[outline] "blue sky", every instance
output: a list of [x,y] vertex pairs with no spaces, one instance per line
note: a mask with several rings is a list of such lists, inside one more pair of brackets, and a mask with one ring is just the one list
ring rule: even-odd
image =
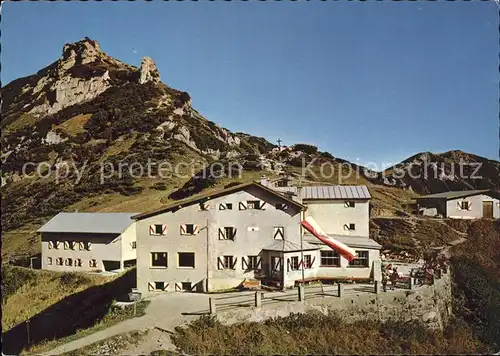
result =
[[61,54],[63,45],[87,36],[98,41],[105,53],[138,67],[142,55],[154,58],[165,84],[191,93],[194,107],[209,119],[233,131],[247,132],[274,141],[279,137],[286,144],[301,142],[314,144],[338,157],[361,163],[373,162],[378,165],[398,161],[421,151],[441,152],[457,149],[498,160],[499,144],[498,98],[499,94],[498,54],[499,50],[498,28],[499,10],[494,2],[318,2],[239,2],[183,2],[35,2],[7,3],[3,5],[2,30],[2,84],[33,73],[56,60]]

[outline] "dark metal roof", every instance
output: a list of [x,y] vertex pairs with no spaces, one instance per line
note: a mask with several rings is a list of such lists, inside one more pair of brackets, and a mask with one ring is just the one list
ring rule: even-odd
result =
[[452,191],[439,193],[423,196],[416,198],[416,200],[423,199],[444,199],[449,200],[483,194],[490,195],[497,197],[500,193],[489,190],[468,190],[466,191]]
[[371,199],[371,196],[367,187],[362,185],[358,186],[333,185],[331,186],[306,186],[302,187],[300,194],[303,200],[317,199],[318,200],[334,200],[357,199]]
[[[276,240],[271,244],[267,246],[262,248],[264,250],[276,251],[291,252],[301,251],[301,247],[300,244],[294,243],[290,241],[282,240]],[[309,243],[305,242],[303,242],[302,246],[302,250],[317,250],[320,248],[319,247]]]
[[40,232],[65,233],[90,233],[113,234],[119,234],[126,230],[135,221],[130,218],[138,213],[101,213],[61,212],[54,217],[37,231]]
[[249,187],[256,187],[265,191],[301,209],[305,209],[305,206],[277,192],[272,189],[252,181],[237,185],[224,189],[222,189],[208,193],[203,194],[166,205],[165,207],[149,212],[139,214],[132,217],[134,219],[139,220],[143,219],[176,209],[191,205],[201,201],[209,200],[215,198],[233,193]]

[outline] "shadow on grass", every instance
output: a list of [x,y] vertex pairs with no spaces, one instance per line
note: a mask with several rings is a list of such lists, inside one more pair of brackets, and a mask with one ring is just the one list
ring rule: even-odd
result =
[[[29,335],[26,321],[2,334],[3,354],[18,354],[27,346],[68,336],[74,334],[77,330],[91,327],[103,319],[108,312],[113,301],[123,299],[136,283],[136,272],[135,267],[118,278],[108,283],[102,285],[91,287],[85,290],[67,297],[31,318],[29,322]],[[68,283],[73,282],[68,279]]]

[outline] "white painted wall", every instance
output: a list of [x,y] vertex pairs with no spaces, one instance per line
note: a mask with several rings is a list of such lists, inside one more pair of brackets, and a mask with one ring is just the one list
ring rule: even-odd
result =
[[136,241],[136,224],[135,222],[129,226],[121,235],[121,260],[124,261],[131,260],[135,260],[137,255],[132,243]]
[[[327,234],[336,234],[352,236],[369,236],[369,200],[364,200],[360,201],[356,200],[354,209],[345,207],[344,201],[332,200],[304,200],[302,203],[308,207],[304,215],[313,217]],[[352,231],[344,230],[344,224],[354,223],[356,230]]]
[[[449,218],[464,219],[475,219],[483,217],[483,201],[493,201],[493,214],[494,218],[500,218],[500,200],[491,197],[487,195],[481,194],[483,195],[470,196],[470,197],[448,200],[446,204],[447,210],[447,215]],[[469,201],[471,205],[470,210],[461,210],[457,207],[460,201]]]
[[[168,290],[175,290],[175,283],[189,282],[199,290],[205,290],[208,278],[208,290],[218,290],[236,287],[246,278],[254,278],[254,271],[247,272],[243,270],[241,260],[242,256],[257,255],[262,256],[262,248],[273,243],[273,226],[281,226],[285,227],[285,239],[300,244],[300,208],[291,206],[286,212],[275,208],[275,203],[283,203],[282,199],[256,188],[250,187],[245,190],[210,200],[210,207],[208,211],[200,211],[197,203],[186,206],[174,212],[168,212],[137,221],[137,287],[142,294],[152,293],[148,290],[148,283],[159,281],[168,283]],[[177,252],[195,252],[195,268],[178,268],[177,263]],[[151,252],[168,252],[168,268],[151,268]],[[239,210],[238,202],[257,199],[266,201],[265,210]],[[217,258],[225,255],[233,255],[237,260],[235,270],[218,270]],[[237,230],[235,241],[218,239],[218,228],[233,225]],[[192,236],[180,235],[180,224],[197,224],[200,228],[199,234]],[[153,224],[166,224],[168,230],[165,236],[149,236],[149,226]],[[233,203],[233,210],[219,210],[219,203]],[[258,227],[259,232],[249,231],[248,227]]]
[[[104,270],[102,260],[121,261],[121,241],[118,235],[90,234],[60,233],[41,233],[42,257],[42,269],[57,271],[83,271]],[[74,260],[78,258],[82,259],[82,267],[70,266],[60,266],[56,265],[56,258],[63,257],[63,263],[66,258],[71,258]],[[79,250],[78,241],[91,241],[91,251]],[[63,241],[76,241],[75,250],[67,249],[65,251]],[[49,250],[48,245],[51,240],[60,241],[58,249],[53,248]],[[98,266],[92,269],[89,265],[89,261],[95,258]],[[52,265],[48,265],[48,257],[52,257]]]

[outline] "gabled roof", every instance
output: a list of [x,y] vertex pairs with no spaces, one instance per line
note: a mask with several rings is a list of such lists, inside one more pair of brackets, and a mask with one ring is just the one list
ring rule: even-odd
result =
[[469,190],[465,191],[451,191],[434,194],[423,196],[416,198],[416,200],[423,199],[444,199],[449,200],[468,197],[482,194],[489,195],[495,197],[499,197],[500,193],[490,190]]
[[[276,240],[271,244],[262,248],[262,250],[278,251],[287,252],[292,252],[301,251],[301,247],[300,244],[297,244],[290,241],[282,240]],[[314,245],[306,242],[303,242],[302,247],[303,250],[318,250],[320,247]]]
[[286,197],[270,188],[264,186],[256,182],[251,181],[246,183],[240,184],[224,189],[222,189],[193,197],[169,204],[162,208],[152,211],[139,214],[132,217],[133,219],[140,220],[166,212],[177,209],[197,203],[237,192],[249,187],[255,187],[273,195],[288,203],[293,205],[301,209],[305,209],[305,206],[293,200]]
[[61,212],[40,228],[37,232],[68,233],[86,233],[109,234],[119,234],[125,231],[133,222],[132,217],[138,213],[99,213]]
[[303,200],[310,200],[314,199],[321,200],[333,200],[356,199],[371,199],[371,196],[367,187],[363,185],[358,186],[336,185],[330,186],[306,186],[302,187],[301,192],[301,196]]

